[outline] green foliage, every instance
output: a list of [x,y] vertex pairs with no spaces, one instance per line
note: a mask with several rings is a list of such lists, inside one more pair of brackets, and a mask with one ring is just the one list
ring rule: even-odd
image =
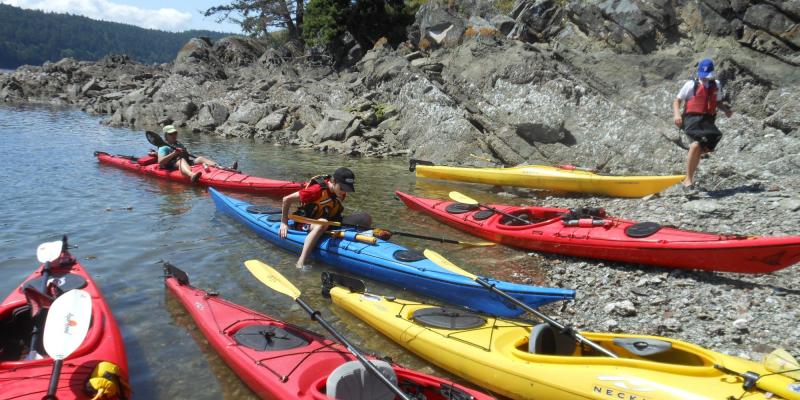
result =
[[254,37],[264,37],[273,29],[285,29],[289,40],[301,40],[301,32],[303,24],[305,4],[308,0],[228,0],[228,3],[212,7],[204,11],[205,16],[218,15],[218,21],[227,20],[241,25],[244,32]]
[[414,22],[414,14],[419,5],[417,1],[408,2],[404,0],[357,0],[350,11],[348,19],[348,29],[353,33],[360,44],[367,49],[381,37],[385,37],[393,44],[398,44],[406,39],[406,27]]
[[345,31],[345,18],[348,11],[349,4],[349,0],[310,0],[306,8],[306,13],[303,21],[302,36],[305,44],[310,46],[327,45],[330,43]]
[[57,61],[65,57],[72,57],[81,60],[96,60],[112,53],[124,53],[138,61],[148,63],[159,63],[172,61],[179,50],[191,37],[206,36],[214,40],[228,35],[224,33],[194,30],[177,33],[142,28],[125,24],[93,20],[85,17],[22,9],[16,7],[0,4],[0,68],[14,68],[23,64],[39,65],[46,61]]
[[515,2],[515,0],[495,0],[494,4],[496,9],[502,13],[505,14],[509,14],[513,9]]

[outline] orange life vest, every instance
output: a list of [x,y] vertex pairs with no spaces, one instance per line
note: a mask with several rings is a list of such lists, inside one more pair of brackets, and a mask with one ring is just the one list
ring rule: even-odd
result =
[[296,214],[309,218],[317,219],[321,218],[325,218],[332,221],[336,221],[340,220],[344,209],[340,199],[328,188],[330,176],[318,176],[311,179],[304,187],[304,190],[314,185],[320,185],[322,189],[320,197],[315,201],[301,204]]
[[717,98],[718,88],[715,81],[711,81],[708,88],[696,79],[694,81],[693,96],[686,100],[684,108],[684,114],[689,115],[716,115],[717,105]]

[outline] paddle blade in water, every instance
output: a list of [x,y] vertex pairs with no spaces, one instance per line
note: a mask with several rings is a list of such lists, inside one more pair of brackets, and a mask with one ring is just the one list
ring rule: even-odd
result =
[[448,260],[438,253],[429,249],[425,249],[423,253],[430,260],[440,266],[452,272],[469,278],[475,280],[477,276],[466,271],[457,266]]
[[245,265],[250,272],[258,279],[267,286],[290,297],[295,301],[301,294],[300,290],[298,289],[282,275],[273,268],[266,264],[258,260],[249,260],[244,263]]
[[[777,349],[766,356],[763,363],[767,370],[774,373],[781,373],[784,375],[796,380],[800,380],[800,365],[794,357],[786,351],[782,349]],[[787,371],[793,371],[791,372],[785,372]]]
[[84,340],[89,328],[92,311],[92,303],[90,295],[85,290],[75,289],[61,295],[53,302],[48,312],[45,324],[43,340],[46,353],[53,359],[62,360],[68,356],[78,348]]
[[478,205],[478,202],[476,200],[469,197],[459,192],[455,191],[451,191],[448,196],[453,200],[459,203],[467,204],[472,205]]
[[51,242],[46,242],[39,245],[37,249],[37,258],[40,263],[44,263],[52,261],[56,259],[60,256],[63,245],[63,241],[55,241]]

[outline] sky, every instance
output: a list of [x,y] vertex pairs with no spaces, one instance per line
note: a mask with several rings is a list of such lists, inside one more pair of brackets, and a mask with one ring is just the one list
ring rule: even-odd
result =
[[81,15],[94,19],[125,23],[147,28],[171,31],[182,31],[192,29],[200,29],[233,33],[241,33],[241,28],[237,25],[229,22],[217,23],[215,17],[204,17],[201,12],[210,7],[225,4],[227,0],[141,0],[137,1],[127,0],[0,0],[1,3],[23,8]]

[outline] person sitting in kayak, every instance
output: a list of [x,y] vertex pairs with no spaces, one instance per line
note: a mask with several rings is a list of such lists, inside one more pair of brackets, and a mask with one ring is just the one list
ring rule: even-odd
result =
[[[355,175],[351,170],[345,167],[341,167],[336,170],[332,176],[320,176],[312,178],[301,190],[284,197],[282,203],[282,216],[279,234],[282,239],[286,238],[288,231],[289,208],[296,203],[300,204],[296,214],[309,218],[317,219],[323,221],[341,221],[344,208],[342,202],[348,193],[354,192]],[[328,227],[325,225],[309,225],[310,228],[300,256],[296,264],[297,268],[304,268],[311,250],[315,248],[321,236]]]
[[177,141],[177,129],[172,125],[167,125],[162,128],[166,142],[170,145],[160,147],[157,152],[158,158],[158,162],[161,168],[169,170],[179,169],[182,174],[190,178],[192,182],[196,182],[202,174],[200,171],[192,173],[191,166],[198,163],[203,165],[205,170],[210,166],[218,166],[217,162],[206,157],[200,156],[196,157],[193,162],[190,160],[185,146]]

